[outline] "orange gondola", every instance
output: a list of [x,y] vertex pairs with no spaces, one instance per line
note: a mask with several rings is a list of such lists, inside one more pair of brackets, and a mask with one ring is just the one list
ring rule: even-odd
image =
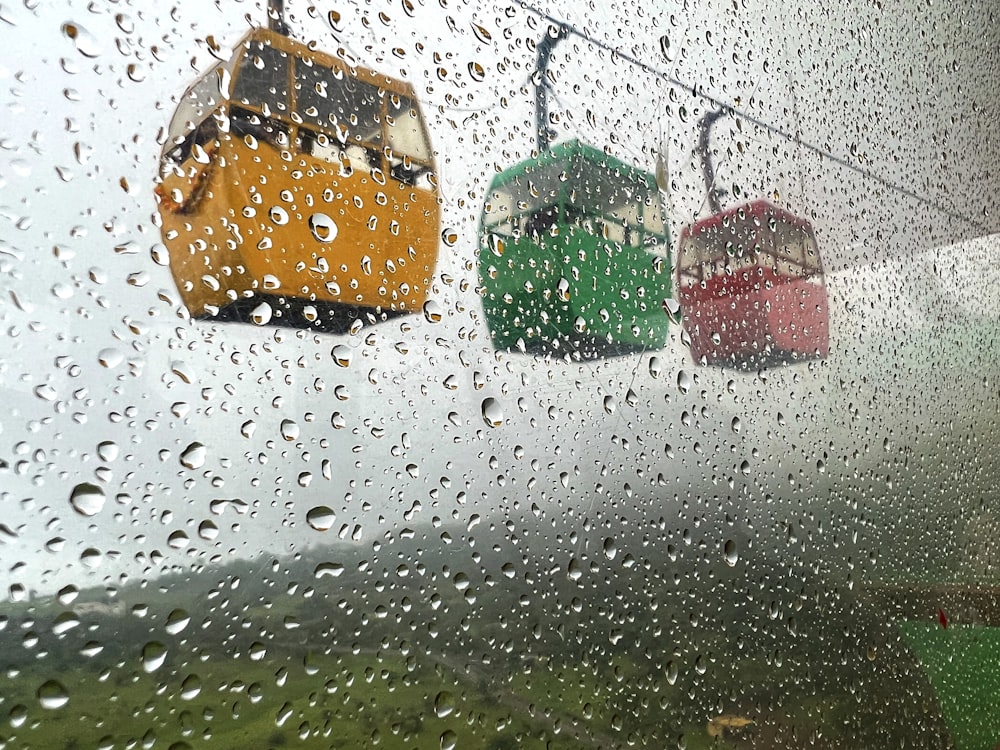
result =
[[182,97],[168,131],[157,188],[163,239],[181,299],[193,317],[313,327],[339,331],[366,313],[371,320],[418,311],[425,302],[436,263],[440,231],[439,201],[434,159],[421,110],[411,85],[315,50],[280,33],[283,23],[251,30],[237,46],[231,59],[206,72]]

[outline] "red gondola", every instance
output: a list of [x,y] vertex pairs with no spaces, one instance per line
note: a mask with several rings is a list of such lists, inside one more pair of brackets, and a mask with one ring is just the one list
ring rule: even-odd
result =
[[829,314],[822,262],[810,223],[762,199],[723,211],[719,205],[718,192],[713,189],[714,176],[708,153],[708,130],[721,113],[711,113],[702,120],[701,148],[713,216],[685,228],[681,235],[676,262],[676,286],[693,357],[699,363],[727,365],[745,369],[825,358],[829,352]]

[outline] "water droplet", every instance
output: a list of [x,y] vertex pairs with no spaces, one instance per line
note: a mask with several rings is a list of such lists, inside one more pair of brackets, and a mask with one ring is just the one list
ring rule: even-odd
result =
[[98,361],[100,365],[108,369],[112,369],[120,365],[124,358],[122,352],[114,348],[104,348],[99,351],[98,356]]
[[199,442],[192,442],[185,448],[180,457],[180,463],[186,468],[193,470],[200,468],[204,465],[207,457],[207,450],[205,446]]
[[13,728],[19,728],[25,723],[28,717],[28,712],[27,707],[22,704],[18,704],[12,707],[8,715],[9,722]]
[[583,568],[579,561],[575,557],[570,560],[567,569],[567,574],[570,579],[574,581],[580,580],[583,574]]
[[100,566],[103,561],[103,555],[100,550],[92,547],[87,547],[80,555],[80,561],[86,568],[94,569]]
[[76,586],[69,584],[58,591],[57,599],[60,604],[64,606],[69,606],[79,595],[79,590]]
[[434,300],[427,300],[423,306],[423,311],[425,319],[429,322],[433,323],[437,323],[442,320],[443,314],[441,306]]
[[171,611],[168,616],[165,627],[166,631],[172,635],[178,634],[184,630],[190,622],[190,615],[183,609],[178,608]]
[[323,562],[317,565],[314,570],[314,576],[319,579],[329,576],[330,577],[338,577],[344,573],[344,567],[341,563]]
[[741,421],[739,417],[734,417],[731,423],[731,428],[734,433],[740,433],[742,425]]
[[300,429],[296,422],[290,419],[283,419],[280,425],[280,434],[285,441],[292,442],[298,439],[300,434]]
[[488,44],[492,41],[492,37],[489,31],[484,27],[476,23],[472,23],[471,26],[474,34],[479,41],[484,44]]
[[649,358],[648,371],[653,378],[657,378],[662,371],[662,363],[659,357],[653,356]]
[[48,680],[39,687],[37,691],[37,697],[43,709],[53,710],[61,708],[67,704],[69,700],[69,696],[67,690],[62,684],[55,680]]
[[692,378],[691,374],[684,370],[680,370],[677,377],[678,388],[682,394],[687,394],[692,386]]
[[321,505],[312,508],[308,511],[306,520],[310,527],[317,531],[326,531],[330,529],[334,523],[336,519],[335,511],[327,506]]
[[664,140],[657,151],[655,171],[655,178],[658,189],[664,193],[669,193],[669,174],[668,170],[669,160],[669,141]]
[[569,281],[561,277],[557,284],[556,294],[559,300],[564,302],[568,302],[571,296],[569,291],[570,287]]
[[343,344],[339,344],[334,346],[331,352],[331,355],[338,366],[345,368],[349,367],[351,363],[353,354],[353,348]]
[[724,553],[726,564],[733,568],[737,563],[739,557],[737,543],[733,540],[726,540],[724,544]]
[[99,487],[90,483],[80,483],[73,488],[70,498],[70,502],[74,510],[78,513],[84,516],[94,516],[102,510],[106,501],[106,496],[103,490]]
[[58,392],[51,386],[47,384],[37,386],[34,390],[35,395],[45,401],[54,401],[58,396]]
[[68,22],[63,25],[62,30],[65,35],[73,41],[78,52],[84,56],[90,58],[97,58],[101,53],[101,47],[96,38],[82,26],[76,23]]
[[200,694],[202,687],[201,679],[196,675],[192,674],[186,677],[182,683],[181,688],[181,697],[185,700],[192,700]]
[[179,361],[175,361],[171,363],[171,369],[172,373],[182,380],[186,384],[192,384],[196,379],[193,372],[186,363]]
[[660,37],[660,47],[661,53],[667,61],[673,61],[673,55],[669,38],[666,34]]
[[115,443],[111,441],[104,441],[98,444],[98,455],[102,461],[109,462],[116,460],[119,454],[119,446]]
[[266,325],[271,321],[273,313],[271,305],[266,302],[261,302],[250,312],[250,319],[253,324],[260,326]]
[[613,396],[609,395],[604,397],[603,402],[603,406],[605,413],[611,415],[615,413],[616,409],[616,402]]
[[451,714],[455,709],[455,700],[453,694],[448,691],[440,691],[435,698],[434,706],[435,712],[438,718],[443,718]]
[[166,660],[167,652],[166,646],[156,641],[152,641],[145,644],[142,650],[142,667],[145,672],[152,673],[161,667]]
[[504,417],[499,403],[494,398],[490,397],[483,400],[481,407],[483,420],[489,427],[500,427],[503,423]]
[[275,724],[280,727],[293,715],[293,706],[286,701],[278,710],[275,716]]
[[617,548],[614,538],[609,537],[604,540],[603,549],[605,555],[607,559],[612,560],[617,556]]
[[440,735],[440,746],[441,750],[453,750],[457,745],[458,738],[455,732],[451,730],[447,730]]
[[673,324],[679,324],[682,318],[681,309],[679,302],[671,297],[664,300],[663,305],[664,309]]
[[282,225],[287,224],[289,220],[289,216],[286,210],[279,206],[272,206],[269,212],[269,215],[272,222],[277,225]]
[[76,614],[72,612],[67,612],[58,616],[54,621],[52,627],[52,632],[58,636],[62,635],[79,626],[80,621]]
[[338,226],[330,217],[322,213],[314,213],[309,219],[309,227],[314,237],[319,241],[323,243],[328,243],[333,241],[338,235]]
[[666,677],[668,684],[675,685],[679,674],[677,665],[673,661],[669,661],[666,666]]

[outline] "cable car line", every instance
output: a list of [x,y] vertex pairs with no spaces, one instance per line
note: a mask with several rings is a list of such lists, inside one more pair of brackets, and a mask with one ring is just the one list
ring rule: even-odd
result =
[[[638,59],[630,54],[592,37],[571,24],[557,18],[523,0],[517,0],[518,5],[524,10],[550,23],[562,33],[570,33],[650,74],[707,102],[762,129],[779,136],[866,178],[878,183],[889,189],[930,207],[951,218],[963,221],[984,233],[991,231],[985,225],[973,218],[944,206],[933,200],[834,154],[819,146],[800,138],[733,106]],[[553,39],[550,34],[545,39]]]

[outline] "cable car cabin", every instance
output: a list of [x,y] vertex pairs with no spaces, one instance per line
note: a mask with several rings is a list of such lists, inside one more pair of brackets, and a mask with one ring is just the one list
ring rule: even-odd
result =
[[614,356],[664,346],[669,322],[662,303],[671,296],[667,229],[654,177],[575,140],[557,145],[535,159],[520,164],[496,176],[490,186],[482,218],[480,244],[480,277],[485,315],[495,348],[586,358]]
[[811,224],[767,202],[757,201],[717,214],[682,230],[676,267],[679,299],[694,361],[748,368],[827,357],[829,349],[828,303],[820,257]]
[[256,28],[240,42],[231,60],[208,72],[185,93],[170,124],[157,188],[163,238],[179,293],[192,316],[342,330],[365,311],[379,317],[418,311],[426,298],[437,256],[440,222],[434,160],[422,116],[411,86],[308,48],[284,35]]

